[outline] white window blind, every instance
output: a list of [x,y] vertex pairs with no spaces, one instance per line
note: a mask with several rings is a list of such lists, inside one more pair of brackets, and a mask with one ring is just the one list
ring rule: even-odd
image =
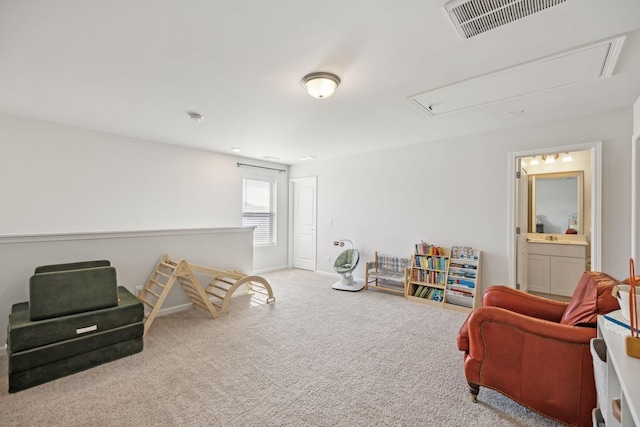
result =
[[243,226],[255,226],[253,241],[254,245],[267,244],[275,244],[275,196],[276,184],[274,179],[267,178],[245,177],[243,181]]

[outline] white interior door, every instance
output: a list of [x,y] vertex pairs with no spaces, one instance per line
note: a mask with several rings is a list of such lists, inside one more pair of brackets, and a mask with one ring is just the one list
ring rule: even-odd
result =
[[316,177],[310,177],[306,178],[291,179],[292,189],[292,221],[293,225],[292,230],[292,263],[293,267],[312,271],[316,271]]
[[527,171],[521,165],[521,159],[517,158],[517,169],[520,173],[517,179],[517,185],[516,228],[520,231],[515,233],[516,245],[516,259],[517,271],[516,278],[517,288],[525,292],[528,290],[528,263],[527,242],[528,220],[528,178]]

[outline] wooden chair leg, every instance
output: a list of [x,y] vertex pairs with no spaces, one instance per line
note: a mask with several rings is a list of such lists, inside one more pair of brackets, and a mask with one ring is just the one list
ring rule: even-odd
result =
[[477,403],[477,397],[479,393],[480,387],[480,386],[476,384],[468,383],[471,396],[472,402]]

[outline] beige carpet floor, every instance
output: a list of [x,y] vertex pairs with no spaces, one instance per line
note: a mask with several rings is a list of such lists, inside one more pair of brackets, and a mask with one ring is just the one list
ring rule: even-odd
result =
[[378,291],[344,292],[331,289],[332,278],[299,270],[284,270],[263,275],[272,285],[277,302],[268,304],[243,294],[233,298],[229,315],[214,320],[199,310],[190,310],[158,317],[145,338],[145,349],[141,353],[13,394],[8,393],[7,356],[0,357],[0,426],[337,426],[551,426],[556,425],[491,390],[482,388],[477,405],[470,401],[462,369],[462,356],[455,346],[455,336],[467,315],[410,302],[399,296]]

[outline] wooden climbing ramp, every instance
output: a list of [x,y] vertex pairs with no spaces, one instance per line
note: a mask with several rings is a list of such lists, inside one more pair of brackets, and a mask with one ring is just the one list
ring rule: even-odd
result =
[[[225,271],[189,263],[185,259],[175,260],[165,254],[160,260],[140,293],[139,298],[148,308],[145,312],[144,334],[145,335],[153,322],[173,285],[177,281],[196,308],[207,311],[214,319],[227,314],[230,298],[235,291],[243,285],[247,285],[247,295],[260,296],[264,303],[270,303],[275,301],[271,287],[267,280],[259,276],[248,275],[235,271]],[[201,284],[196,273],[201,277],[208,276],[212,277],[205,288]]]

